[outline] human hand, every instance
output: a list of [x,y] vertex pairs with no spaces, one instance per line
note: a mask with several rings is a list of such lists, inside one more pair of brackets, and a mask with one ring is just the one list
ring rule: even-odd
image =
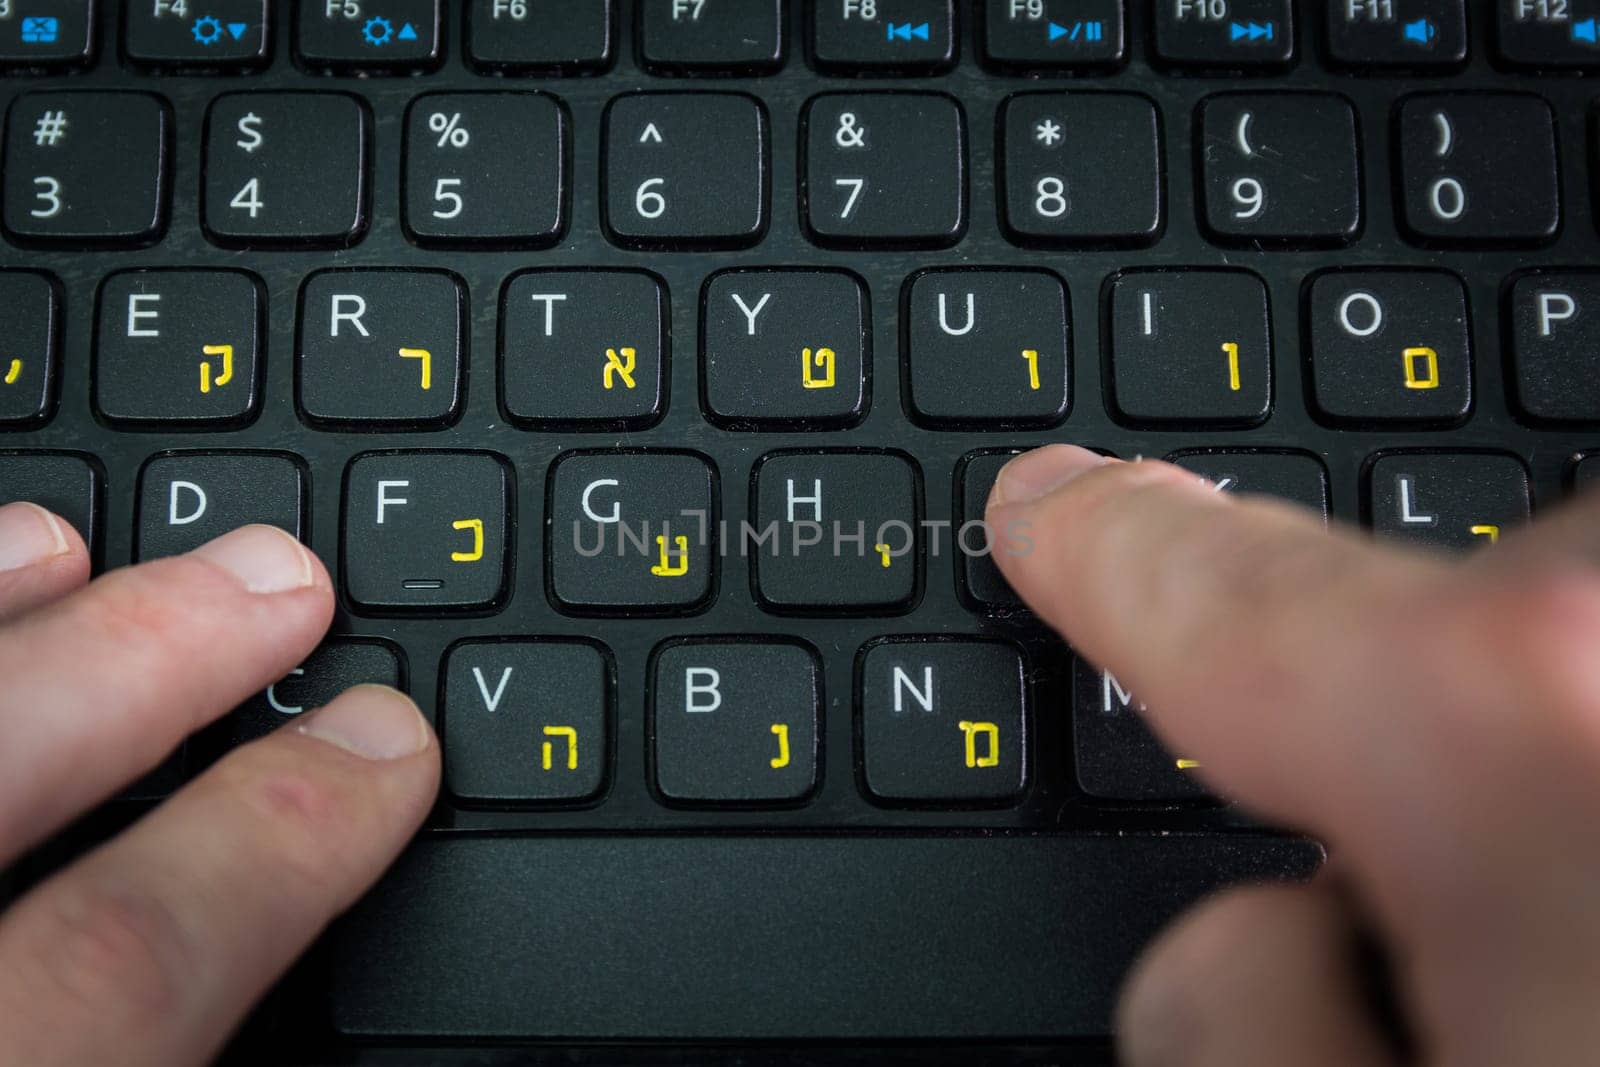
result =
[[[213,1056],[255,1000],[319,932],[384,870],[423,820],[437,789],[440,759],[432,732],[411,701],[390,689],[357,687],[289,728],[233,751],[133,827],[41,883],[0,916],[0,1064],[198,1065]],[[183,738],[285,675],[311,651],[327,629],[334,605],[329,577],[314,556],[285,533],[262,525],[240,529],[183,556],[117,570],[89,583],[86,548],[68,525],[29,503],[0,506],[0,829],[0,866],[157,765]]]
[[[1034,549],[1024,556],[996,548],[995,561],[1022,598],[1092,662],[1111,671],[1147,704],[1149,723],[1170,748],[1198,759],[1208,784],[1261,816],[1314,835],[1329,846],[1329,863],[1308,886],[1234,889],[1199,905],[1161,937],[1129,976],[1117,1022],[1121,1055],[1134,1067],[1363,1067],[1414,1062],[1442,1066],[1594,1064],[1600,1033],[1600,569],[1600,498],[1580,502],[1479,554],[1454,560],[1379,542],[1274,501],[1221,494],[1193,474],[1161,462],[1123,463],[1061,444],[1023,455],[1001,471],[986,512],[992,530],[1025,521]],[[1399,1028],[1416,1050],[1402,1050],[1362,974],[1362,945],[1374,937],[1391,965]]]

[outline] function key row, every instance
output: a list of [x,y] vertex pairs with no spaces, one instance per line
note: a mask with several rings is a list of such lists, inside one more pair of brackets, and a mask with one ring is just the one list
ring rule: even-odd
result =
[[[711,275],[699,293],[697,344],[702,414],[724,430],[830,430],[856,425],[867,415],[874,394],[871,296],[859,277],[840,270],[738,268]],[[1069,290],[1057,274],[1039,269],[937,268],[914,273],[901,288],[903,398],[908,416],[922,427],[962,430],[1048,429],[1062,424],[1072,405],[1073,360],[1087,344],[1074,338]],[[311,274],[299,289],[293,402],[302,421],[325,430],[435,430],[454,424],[466,401],[469,296],[456,275],[438,270],[332,269]],[[496,375],[500,413],[515,427],[549,432],[642,430],[666,415],[670,361],[667,289],[659,277],[639,270],[532,270],[513,274],[499,290]],[[136,269],[109,275],[97,292],[91,402],[98,418],[117,428],[230,429],[249,424],[273,401],[263,390],[267,358],[265,286],[250,273],[232,270]],[[1240,269],[1128,269],[1103,285],[1105,400],[1119,423],[1158,430],[1246,428],[1263,423],[1275,409],[1274,334],[1296,326],[1271,321],[1268,287],[1257,275]],[[1334,269],[1313,275],[1301,303],[1309,407],[1327,425],[1426,429],[1459,426],[1474,410],[1476,355],[1465,287],[1453,273],[1421,269]],[[1600,377],[1600,271],[1523,272],[1508,283],[1505,310],[1514,406],[1536,424],[1600,424],[1600,402],[1586,385]],[[52,419],[60,390],[62,289],[53,277],[29,270],[0,270],[0,430],[33,429]]]
[[[957,4],[952,0],[816,0],[807,6],[806,49],[813,67],[828,74],[935,74],[950,70],[958,59]],[[619,36],[616,0],[472,0],[464,6],[462,30],[468,62],[483,71],[548,74],[594,73],[615,63]],[[655,74],[766,74],[782,69],[790,49],[784,0],[638,0],[638,62]],[[444,58],[447,13],[439,0],[300,0],[295,17],[295,60],[313,71],[399,73],[434,70]],[[975,18],[981,59],[991,69],[1017,73],[1116,69],[1130,54],[1124,0],[985,0]],[[1296,5],[1290,0],[1154,0],[1150,47],[1154,63],[1175,69],[1282,70],[1296,59]],[[129,61],[158,68],[255,70],[270,60],[270,0],[133,0],[124,11],[121,46]],[[1448,70],[1464,65],[1469,47],[1465,0],[1331,0],[1326,6],[1326,57],[1345,69]],[[1600,4],[1592,0],[1496,0],[1495,56],[1508,66],[1541,69],[1600,67]],[[0,5],[0,65],[39,69],[86,64],[95,55],[95,0],[5,0]]]
[[[617,245],[662,249],[751,247],[771,226],[772,125],[762,102],[738,93],[631,93],[612,99],[603,117],[599,202],[603,229]],[[230,247],[346,247],[362,239],[372,215],[373,118],[365,101],[346,93],[250,93],[218,96],[206,116],[200,222],[212,241]],[[810,240],[825,247],[947,247],[960,241],[969,224],[969,138],[964,110],[944,93],[823,93],[806,103],[801,118],[800,220]],[[424,244],[545,248],[560,242],[569,224],[572,126],[562,101],[540,91],[427,94],[412,101],[404,120],[402,220],[411,239]],[[146,244],[160,239],[168,223],[173,112],[163,97],[141,92],[41,92],[18,96],[7,111],[3,219],[6,235],[20,244]],[[1151,245],[1164,229],[1162,126],[1155,103],[1139,93],[1030,91],[1000,105],[999,221],[1013,243],[1037,248]],[[1361,149],[1353,105],[1335,93],[1222,93],[1204,98],[1195,122],[1200,145],[1199,223],[1217,244],[1257,247],[1342,245],[1363,232]],[[1398,224],[1422,244],[1536,244],[1553,239],[1562,223],[1554,115],[1541,97],[1522,93],[1430,94],[1408,96],[1393,109],[1399,171]],[[1504,169],[1516,159],[1516,182]]]

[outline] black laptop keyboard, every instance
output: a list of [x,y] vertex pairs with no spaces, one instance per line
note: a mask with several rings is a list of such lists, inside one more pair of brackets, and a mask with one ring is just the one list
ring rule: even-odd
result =
[[[333,982],[331,1027],[358,1034],[511,1037],[1055,1036],[1097,1032],[1120,961],[1166,912],[1219,879],[1306,867],[1316,853],[1204,798],[1182,753],[1162,752],[1133,715],[1139,698],[1044,634],[998,577],[975,519],[1006,457],[1050,440],[1181,462],[1230,490],[1272,493],[1385,534],[1457,548],[1489,543],[1599,473],[1600,297],[1593,158],[1600,4],[1584,0],[991,0],[304,0],[0,0],[4,167],[0,191],[0,500],[33,498],[72,519],[104,568],[183,551],[243,522],[274,522],[306,539],[338,578],[336,633],[300,670],[182,749],[128,796],[158,799],[223,751],[364,680],[406,687],[441,728],[447,786],[421,847],[368,909],[410,908],[411,942],[354,931],[304,983]],[[905,916],[994,964],[962,959],[952,989],[999,1004],[1009,967],[1062,991],[978,1017],[842,981],[874,946],[873,899],[850,875],[861,842],[878,842]],[[661,923],[683,935],[588,961],[610,974],[698,943],[708,975],[610,1015],[505,947],[552,938],[579,956],[595,947],[570,926],[596,917],[562,893],[590,900],[620,929]],[[791,895],[838,954],[731,986],[710,946],[760,934],[747,913],[710,935],[680,920],[732,886]],[[995,899],[1050,900],[1058,868],[1094,897],[1058,935],[1113,929],[1115,948],[1046,965],[1028,957],[1040,928],[1003,928]],[[467,940],[541,991],[542,1008],[504,992],[456,993]],[[739,993],[755,1002],[701,1019],[685,998]],[[563,934],[518,892],[568,907]],[[801,897],[835,891],[858,923]],[[618,897],[649,871],[664,897]],[[573,864],[558,887],[539,858]]]

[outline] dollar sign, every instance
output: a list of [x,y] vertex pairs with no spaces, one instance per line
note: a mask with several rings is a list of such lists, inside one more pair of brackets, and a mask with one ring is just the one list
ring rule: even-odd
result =
[[263,143],[264,139],[259,129],[262,120],[260,116],[252,112],[242,117],[237,124],[237,129],[244,136],[236,142],[237,146],[247,152],[253,152]]

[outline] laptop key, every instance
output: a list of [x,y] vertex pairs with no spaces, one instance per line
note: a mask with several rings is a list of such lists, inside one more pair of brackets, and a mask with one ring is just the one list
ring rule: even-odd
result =
[[36,451],[0,452],[0,504],[29,500],[60,516],[78,532],[88,547],[92,559],[98,559],[102,517],[102,474],[98,464],[89,458],[78,454]]
[[4,14],[0,16],[0,68],[30,68],[42,70],[59,70],[84,64],[93,57],[96,8],[95,0],[11,0]]
[[588,430],[645,428],[659,420],[666,408],[667,298],[665,288],[654,275],[631,271],[534,271],[514,275],[504,287],[501,299],[501,372],[503,408],[511,419],[530,428]]
[[357,0],[307,0],[298,5],[297,59],[312,69],[372,73],[407,72],[431,69],[442,59],[440,27],[440,0],[386,0],[380,10]]
[[512,560],[509,534],[513,515],[513,485],[507,464],[497,456],[475,452],[394,452],[364,454],[352,460],[345,473],[341,561],[346,592],[357,609],[381,612],[494,609],[504,600]]
[[1459,67],[1466,60],[1468,51],[1467,19],[1464,0],[1348,0],[1328,5],[1327,44],[1330,57],[1337,65],[1359,69],[1434,69]]
[[1591,385],[1600,379],[1600,272],[1572,271],[1542,271],[1517,278],[1508,296],[1514,393],[1520,410],[1531,419],[1555,422],[1600,422],[1600,397]]
[[1321,461],[1310,453],[1253,449],[1196,449],[1173,453],[1167,460],[1210,480],[1218,491],[1267,495],[1303,506],[1327,521],[1330,509],[1329,489],[1326,470]]
[[954,63],[956,52],[955,14],[952,0],[816,0],[811,5],[812,58],[819,69],[839,73],[936,73]]
[[828,451],[770,453],[756,464],[751,512],[756,531],[766,542],[749,541],[743,549],[752,557],[754,592],[761,605],[776,612],[899,612],[911,607],[920,587],[921,549],[921,489],[915,466],[897,453]]
[[559,609],[576,612],[628,614],[690,612],[705,605],[715,591],[716,544],[718,487],[715,473],[709,462],[692,453],[597,451],[564,453],[550,470],[546,532],[548,588]]
[[313,423],[352,427],[436,428],[452,421],[459,412],[462,394],[465,299],[462,283],[454,275],[439,271],[364,270],[325,270],[311,275],[301,288],[299,315],[298,402],[302,415]]
[[1146,707],[1113,674],[1097,669],[1079,657],[1074,657],[1073,758],[1077,784],[1086,794],[1101,800],[1139,802],[1181,802],[1207,797],[1206,787],[1191,773],[1200,765],[1195,760],[1170,754],[1140,717]]
[[1509,66],[1538,69],[1600,68],[1599,27],[1600,5],[1591,0],[1494,0],[1497,51],[1500,59]]
[[237,426],[251,420],[259,410],[260,350],[265,328],[261,282],[252,275],[232,270],[133,270],[112,274],[101,287],[94,369],[94,405],[108,422],[141,426],[171,424],[197,429]]
[[614,59],[616,31],[613,0],[470,0],[466,7],[467,58],[479,67],[510,73],[540,73],[561,74],[596,73],[608,67]]
[[[1554,237],[1561,221],[1554,117],[1549,104],[1535,95],[1518,93],[1440,94],[1411,95],[1396,110],[1400,184],[1400,222],[1413,238],[1421,241],[1460,244],[1541,243]],[[1507,161],[1515,160],[1515,180],[1508,180]]]
[[182,554],[246,524],[274,525],[298,539],[305,539],[304,512],[307,489],[301,462],[287,455],[237,452],[182,452],[156,456],[145,464],[139,479],[137,528],[133,556],[135,562]]
[[965,124],[960,106],[947,95],[926,93],[823,94],[808,102],[803,117],[805,156],[802,202],[808,234],[819,244],[836,247],[945,247],[958,241],[966,229],[968,169]]
[[758,242],[769,224],[770,157],[768,123],[764,106],[751,96],[729,93],[633,93],[613,100],[605,110],[603,211],[606,228],[618,243],[643,247],[741,247]]
[[1576,492],[1587,492],[1600,487],[1600,455],[1591,454],[1578,457],[1571,465],[1569,473],[1570,488]]
[[933,426],[1047,427],[1059,423],[1068,411],[1070,374],[1069,309],[1066,289],[1057,276],[1047,271],[933,270],[917,275],[908,286],[904,316],[909,407],[917,418]]
[[1251,72],[1280,69],[1288,65],[1294,54],[1293,0],[1154,0],[1154,54],[1159,61],[1177,67],[1242,70]]
[[1003,642],[909,638],[880,640],[864,649],[859,662],[859,704],[862,770],[865,787],[874,798],[894,802],[1002,802],[1019,794],[1027,781],[1030,721],[1026,663],[1018,650]]
[[285,244],[342,247],[358,241],[367,226],[370,154],[367,108],[357,98],[341,93],[254,93],[226,93],[215,100],[207,113],[201,212],[207,236],[217,243],[250,247]]
[[760,73],[777,69],[782,64],[784,51],[784,19],[783,0],[641,0],[639,7],[639,51],[644,66],[659,73]]
[[1027,93],[1015,94],[1003,104],[1002,221],[1008,237],[1017,244],[1049,246],[1139,245],[1153,242],[1163,229],[1161,128],[1154,104],[1144,95],[1129,93]]
[[568,140],[564,109],[554,98],[542,93],[451,93],[420,96],[409,106],[404,148],[405,226],[420,242],[448,244],[481,242],[535,248],[553,245],[564,231]]
[[1458,453],[1408,451],[1383,454],[1372,461],[1367,471],[1368,515],[1373,529],[1381,535],[1403,538],[1441,547],[1461,549],[1495,544],[1501,536],[1526,523],[1531,517],[1530,485],[1526,466],[1516,456],[1500,453]]
[[610,760],[613,664],[603,647],[587,641],[547,639],[471,640],[451,646],[443,665],[444,693],[440,724],[446,786],[453,796],[467,803],[517,804],[546,802],[571,803],[595,799],[602,790]]
[[0,430],[30,428],[49,420],[56,402],[59,351],[61,344],[61,304],[58,281],[42,272],[0,269]]
[[1213,237],[1230,243],[1339,244],[1355,239],[1361,228],[1361,186],[1355,113],[1349,102],[1338,95],[1316,93],[1228,94],[1208,96],[1201,104],[1200,120],[1203,202],[1202,221]]
[[404,690],[406,684],[404,659],[399,650],[388,642],[374,639],[338,638],[326,641],[286,677],[246,702],[226,718],[223,730],[231,746],[246,743],[290,723],[304,713],[326,705],[353,686],[374,683]]
[[959,593],[966,604],[975,610],[1002,613],[1020,610],[1024,607],[1021,599],[1002,576],[994,560],[995,553],[1017,551],[1032,547],[1013,536],[1026,531],[987,527],[984,522],[988,498],[1001,468],[1024,449],[978,450],[963,457],[957,467],[955,488],[959,511],[958,524],[953,534]]
[[192,12],[186,0],[141,0],[126,4],[123,43],[126,56],[135,62],[166,67],[242,70],[259,67],[268,57],[268,0],[209,0],[203,5],[196,3]]
[[169,187],[171,121],[169,105],[160,97],[142,92],[78,92],[26,93],[16,97],[8,108],[3,195],[3,222],[7,235],[21,242],[140,245],[157,239],[165,227]]
[[697,639],[667,643],[654,652],[651,716],[655,786],[668,803],[705,804],[779,804],[800,802],[814,790],[818,774],[821,669],[812,651],[790,642]]
[[1254,274],[1235,270],[1138,270],[1117,275],[1110,287],[1112,403],[1120,418],[1141,425],[1246,426],[1266,419],[1272,402],[1271,332],[1265,285]]
[[705,407],[709,416],[729,429],[818,429],[855,424],[866,414],[870,360],[869,299],[864,284],[853,275],[842,271],[736,270],[715,274],[704,286],[701,317]]
[[1309,321],[1311,401],[1319,413],[1330,421],[1349,424],[1378,423],[1389,425],[1448,425],[1466,417],[1472,405],[1472,354],[1465,291],[1459,278],[1441,271],[1328,271],[1314,276],[1305,311]]
[[986,0],[983,41],[984,58],[993,66],[1012,71],[1091,70],[1114,68],[1125,59],[1124,0]]

